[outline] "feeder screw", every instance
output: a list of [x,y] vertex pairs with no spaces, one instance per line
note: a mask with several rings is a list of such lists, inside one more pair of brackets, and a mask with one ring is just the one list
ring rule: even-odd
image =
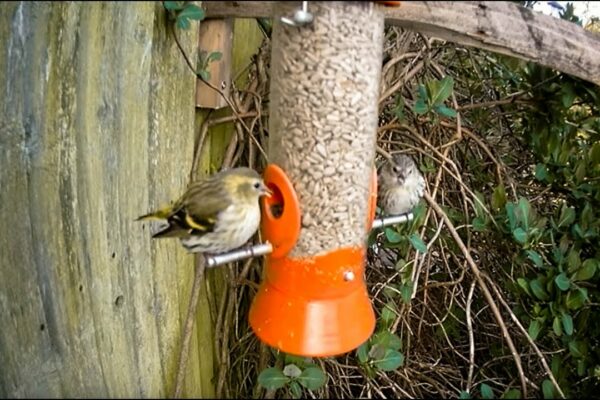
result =
[[347,281],[353,281],[355,277],[354,272],[352,271],[345,271],[343,277],[344,280]]
[[280,18],[281,22],[293,26],[300,26],[305,25],[313,21],[313,16],[308,10],[308,1],[302,1],[302,8],[295,11],[294,15],[292,19],[285,17]]

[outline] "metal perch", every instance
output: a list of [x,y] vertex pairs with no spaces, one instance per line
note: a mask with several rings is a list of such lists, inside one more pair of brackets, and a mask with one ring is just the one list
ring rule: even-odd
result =
[[[248,248],[244,248],[220,254],[205,256],[207,268],[212,268],[224,264],[252,257],[255,257],[271,253],[273,250],[271,243],[265,242]],[[391,225],[408,222],[413,220],[414,216],[412,212],[409,213],[381,218],[375,219],[372,225],[372,229],[375,229]]]

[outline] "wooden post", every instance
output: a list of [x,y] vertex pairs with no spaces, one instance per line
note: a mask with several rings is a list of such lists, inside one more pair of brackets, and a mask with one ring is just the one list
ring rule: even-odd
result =
[[[151,224],[133,221],[136,217],[177,197],[187,184],[194,143],[194,102],[195,78],[184,61],[168,28],[166,14],[160,2],[122,3],[41,2],[10,2],[0,6],[0,86],[3,98],[0,114],[0,375],[0,397],[104,397],[166,397],[175,377],[178,350],[193,276],[193,256],[186,253],[176,240],[151,240]],[[212,331],[206,295],[202,293],[186,381],[185,396],[214,397]],[[196,58],[197,23],[188,31],[176,30],[191,60]]]

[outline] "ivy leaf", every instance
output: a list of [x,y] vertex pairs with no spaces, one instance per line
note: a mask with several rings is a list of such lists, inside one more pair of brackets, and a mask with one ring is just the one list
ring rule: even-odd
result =
[[192,4],[188,4],[180,13],[177,18],[183,18],[195,20],[203,20],[205,16],[205,14],[204,10],[196,5]]
[[391,228],[388,227],[384,230],[386,238],[390,243],[398,243],[402,240],[402,236],[395,230]]
[[302,389],[300,385],[297,381],[291,381],[289,387],[292,397],[292,398],[297,399],[301,399],[302,397]]
[[424,254],[427,252],[427,247],[426,245],[420,237],[415,233],[413,233],[409,238],[409,240],[413,247],[418,251]]
[[546,181],[548,176],[548,171],[545,165],[543,164],[537,164],[535,170],[535,178],[540,181]]
[[568,291],[566,302],[567,308],[574,310],[581,308],[587,299],[587,290],[584,288],[579,288],[575,291]]
[[427,106],[425,102],[422,98],[418,98],[414,105],[413,109],[414,111],[417,115],[421,115],[425,114],[429,111],[429,107]]
[[499,184],[494,190],[491,201],[492,208],[496,210],[500,210],[501,208],[505,206],[507,200],[506,195],[505,189],[503,184]]
[[492,388],[488,385],[484,383],[483,382],[480,386],[480,391],[483,399],[492,399],[494,398],[494,394]]
[[561,213],[559,218],[558,227],[559,228],[571,225],[574,222],[575,218],[575,210],[571,207],[567,207],[564,203],[561,209]]
[[554,387],[551,381],[547,379],[542,382],[542,390],[544,399],[551,399],[555,397],[554,394]]
[[503,396],[502,398],[505,399],[521,399],[522,397],[520,390],[513,388],[514,389],[509,389]]
[[473,219],[472,224],[474,230],[477,231],[482,232],[486,230],[487,228],[487,222],[485,218],[481,217],[477,217]]
[[298,378],[298,381],[301,385],[310,390],[316,390],[322,387],[326,383],[327,377],[323,371],[318,367],[312,366],[305,369]]
[[443,105],[438,105],[434,107],[434,110],[439,114],[444,116],[448,118],[455,118],[457,114],[457,112],[453,109],[449,108],[442,104]]
[[452,76],[446,76],[440,81],[435,83],[435,85],[431,85],[432,89],[436,92],[432,92],[431,101],[432,105],[438,105],[442,104],[445,100],[449,98],[452,93],[453,87],[454,82]]
[[567,291],[570,287],[571,282],[570,281],[566,274],[564,272],[558,275],[557,275],[555,279],[555,283],[558,288],[563,291]]
[[562,336],[562,327],[560,318],[557,316],[558,317],[554,317],[552,327],[554,332],[558,337]]
[[530,324],[528,329],[528,333],[531,339],[534,341],[536,340],[541,330],[541,323],[537,320],[532,320]]
[[403,365],[404,359],[403,354],[395,350],[387,349],[383,357],[377,360],[373,361],[374,366],[383,371],[392,371],[398,368]]
[[369,345],[367,340],[366,342],[361,345],[357,350],[357,354],[359,361],[359,362],[363,364],[367,362],[369,357],[368,352],[369,354]]
[[189,29],[191,25],[188,18],[182,17],[180,14],[177,18],[177,22],[176,23],[177,27],[184,30],[188,30]]
[[536,251],[531,250],[527,250],[526,252],[528,256],[534,263],[537,267],[542,267],[543,265],[543,261],[541,255]]
[[535,297],[543,301],[547,301],[549,298],[539,278],[538,278],[531,280],[529,283],[530,288]]
[[586,259],[583,263],[581,268],[577,271],[573,280],[584,281],[591,279],[595,274],[599,264],[598,260],[594,259]]
[[180,10],[184,8],[185,4],[183,1],[166,1],[162,4],[164,4],[164,8],[168,10],[176,11]]
[[561,316],[562,325],[566,334],[570,336],[571,335],[573,334],[574,328],[573,324],[573,320],[570,314],[566,313],[562,313]]
[[525,244],[527,241],[528,237],[527,233],[523,228],[519,227],[518,226],[513,232],[513,236],[517,242],[521,244]]
[[284,375],[280,368],[271,367],[264,370],[259,374],[258,379],[258,383],[263,387],[269,390],[273,390],[281,388],[290,381],[290,378]]

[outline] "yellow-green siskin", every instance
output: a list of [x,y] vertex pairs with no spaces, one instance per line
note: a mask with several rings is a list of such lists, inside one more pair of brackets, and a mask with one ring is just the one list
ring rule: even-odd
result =
[[412,210],[423,195],[425,185],[425,181],[413,160],[409,156],[398,154],[391,159],[385,162],[381,168],[378,177],[378,202],[381,209],[388,215],[397,215],[406,213]]
[[258,199],[264,195],[270,196],[271,193],[258,173],[250,168],[241,167],[225,170],[190,184],[185,193],[171,206],[141,216],[136,220],[157,219],[167,220],[168,226],[153,235],[153,238],[178,237],[185,248],[192,252],[215,254],[229,251],[241,247],[255,234],[259,227],[261,214]]

